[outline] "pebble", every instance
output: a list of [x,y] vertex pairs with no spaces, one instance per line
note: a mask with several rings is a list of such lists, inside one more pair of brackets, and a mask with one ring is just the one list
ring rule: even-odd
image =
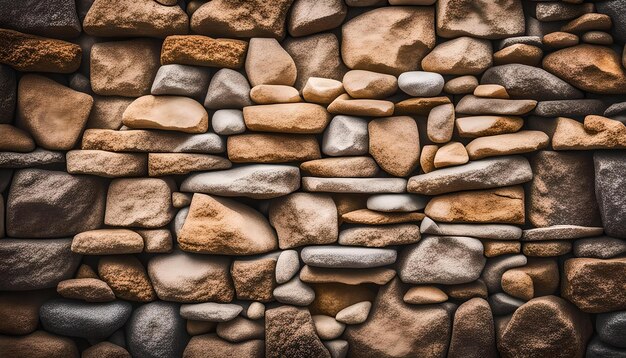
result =
[[111,178],[118,177],[133,177],[146,175],[147,157],[145,154],[137,153],[118,153],[99,150],[71,150],[66,153],[66,168],[68,173],[73,174],[82,174],[93,175]]
[[216,328],[216,332],[219,337],[230,342],[242,342],[257,339],[264,339],[265,329],[263,321],[254,321],[241,317],[237,317],[232,320],[218,323]]
[[537,101],[533,100],[519,100],[503,99],[481,98],[470,95],[466,95],[456,104],[455,111],[459,113],[474,115],[510,115],[517,116],[527,114],[535,108]]
[[370,71],[360,70],[351,70],[346,73],[343,78],[343,87],[350,97],[357,99],[383,99],[395,94],[398,88],[398,79],[394,76]]
[[304,162],[300,165],[300,169],[304,174],[319,177],[374,177],[380,170],[374,159],[368,156],[361,156],[357,157],[343,157],[318,159]]
[[228,135],[239,134],[245,132],[246,128],[242,111],[237,109],[221,109],[214,112],[211,121],[211,125],[214,132],[220,135]]
[[395,275],[395,271],[391,269],[383,268],[355,269],[341,269],[323,268],[305,265],[300,272],[300,278],[303,282],[312,283],[341,283],[349,285],[357,285],[365,283],[372,283],[378,285],[383,285],[389,282]]
[[418,195],[408,194],[380,194],[368,197],[367,202],[367,208],[374,211],[389,212],[410,212],[424,209],[428,201],[426,197]]
[[194,174],[185,179],[180,186],[180,191],[191,192],[197,192],[223,196],[244,196],[258,199],[265,198],[272,198],[288,194],[298,189],[300,182],[300,177],[298,168],[293,166],[285,165],[253,164],[227,170]]
[[289,305],[302,306],[307,306],[311,304],[315,298],[315,294],[314,290],[302,282],[299,277],[296,276],[287,282],[276,287],[273,291],[273,296],[278,302]]
[[141,358],[156,357],[171,357],[182,356],[184,350],[188,340],[185,328],[185,321],[179,314],[179,305],[174,303],[159,301],[143,305],[135,309],[126,326],[126,339],[129,351],[133,357]]
[[343,309],[336,314],[335,319],[339,322],[350,325],[356,324],[360,324],[366,321],[372,306],[372,303],[368,301],[363,301],[349,306]]
[[444,85],[443,92],[451,94],[469,94],[473,93],[474,89],[479,85],[478,80],[475,76],[470,75],[466,75],[453,78],[447,81]]
[[277,260],[276,264],[275,279],[278,284],[282,284],[287,282],[293,278],[300,270],[299,255],[297,251],[293,250],[286,250],[281,252]]
[[366,154],[368,150],[369,137],[368,136],[368,123],[366,119],[352,116],[337,115],[331,120],[324,133],[322,144],[322,152],[327,155],[333,156],[356,155]]
[[482,239],[505,240],[519,240],[522,236],[522,229],[516,226],[511,225],[493,224],[460,224],[438,223],[427,217],[422,220],[420,230],[422,233],[446,236],[468,236]]
[[247,129],[254,131],[289,133],[308,133],[310,134],[323,132],[331,119],[331,115],[327,112],[325,108],[319,105],[310,103],[286,103],[282,104],[278,104],[254,106],[244,107],[243,112],[244,119]]
[[256,320],[263,318],[265,315],[265,306],[263,303],[257,302],[252,302],[245,313],[245,314],[249,319]]
[[419,284],[437,283],[442,284],[457,284],[470,282],[476,280],[480,275],[486,260],[483,254],[483,245],[479,240],[467,237],[447,237],[425,236],[417,244],[410,246],[402,252],[399,261],[399,269],[398,273],[402,281],[406,283]]
[[266,333],[265,348],[267,352],[279,352],[288,357],[296,357],[305,356],[325,358],[330,358],[330,355],[316,334],[314,322],[308,309],[289,306],[281,306],[266,311]]
[[225,143],[219,136],[214,133],[194,134],[147,130],[120,130],[120,131],[104,129],[88,129],[83,133],[82,149],[101,150],[119,152],[186,152],[209,153],[220,153],[225,151]]
[[602,237],[585,238],[574,241],[573,246],[574,255],[577,257],[585,257],[605,259],[614,257],[626,252],[626,241],[606,236],[600,236]]
[[228,259],[216,256],[192,254],[176,250],[170,254],[153,256],[148,263],[148,274],[159,299],[163,300],[188,303],[213,301],[222,303],[231,301],[234,296],[234,289],[228,275],[230,264]]
[[107,283],[101,280],[94,278],[78,278],[76,279],[70,279],[59,282],[57,286],[57,293],[65,298],[72,299],[83,300],[87,302],[109,302],[115,300],[115,295]]
[[106,210],[104,220],[105,224],[115,226],[123,226],[128,227],[132,226],[146,228],[157,228],[165,225],[171,221],[174,215],[173,208],[171,201],[171,194],[174,189],[175,184],[170,180],[150,178],[138,178],[136,179],[116,179],[110,184],[107,196]]
[[452,166],[461,165],[467,163],[469,160],[468,152],[463,144],[459,142],[451,142],[444,145],[438,149],[435,155],[433,163],[436,169]]
[[428,115],[427,128],[427,133],[428,137],[432,142],[439,143],[445,143],[450,141],[452,137],[454,128],[455,116],[454,106],[451,104],[445,104],[433,107]]
[[90,81],[93,92],[99,95],[108,96],[139,97],[150,93],[152,83],[160,66],[159,57],[161,46],[159,41],[147,39],[94,43],[90,53]]
[[111,288],[117,297],[125,300],[139,302],[147,302],[154,301],[157,297],[143,265],[135,256],[129,255],[116,255],[114,256],[107,256],[101,257],[98,263],[98,274]]
[[536,151],[544,148],[548,146],[550,139],[544,132],[538,131],[531,131],[523,130],[518,132],[476,138],[466,145],[467,152],[470,159],[475,160],[482,159],[488,157],[506,155],[519,154]]
[[246,106],[251,106],[252,102],[249,95],[251,89],[247,79],[243,74],[228,68],[222,68],[214,74],[209,85],[206,97],[204,101],[204,106],[209,109],[240,109]]
[[177,64],[169,64],[167,65],[162,65],[158,70],[152,83],[151,92],[152,95],[166,95],[185,96],[197,99],[201,99],[209,85],[210,81],[210,71],[201,67]]
[[448,298],[447,294],[440,289],[434,286],[413,286],[408,290],[403,297],[403,301],[410,304],[420,305],[429,304],[434,304],[446,302]]
[[140,97],[131,103],[126,109],[123,114],[122,119],[123,124],[130,128],[139,129],[155,129],[177,131],[188,133],[203,133],[207,131],[208,127],[208,114],[201,104],[189,98],[180,96],[156,96],[148,95]]
[[71,73],[75,71],[79,68],[81,60],[81,48],[77,45],[69,42],[32,35],[8,29],[0,29],[0,46],[5,50],[0,55],[0,62],[10,66],[17,71],[33,72]]
[[242,67],[248,46],[247,42],[241,40],[227,39],[216,39],[204,36],[196,35],[177,35],[175,36],[169,36],[163,41],[160,59],[162,65],[173,64],[177,64],[214,67],[237,69]]
[[315,1],[307,0],[298,0],[292,5],[288,23],[288,31],[291,36],[296,37],[304,36],[324,31],[333,29],[340,26],[343,22],[347,13],[347,7],[343,1],[339,0],[334,0],[324,1],[320,3]]
[[472,3],[457,3],[451,0],[444,0],[436,3],[437,15],[437,35],[442,37],[449,38],[460,36],[467,35],[479,38],[494,39],[499,39],[514,36],[523,35],[525,28],[524,13],[520,1],[510,0],[500,3],[495,3],[488,1],[482,1],[478,4]]
[[509,99],[510,97],[505,87],[498,84],[482,84],[475,88],[474,93],[473,91],[474,96],[488,98],[492,98]]
[[340,95],[345,92],[342,82],[332,79],[316,77],[309,77],[302,90],[302,94],[305,100],[308,102],[327,105],[331,103]]
[[398,87],[407,94],[417,97],[431,97],[439,95],[443,89],[444,83],[444,79],[439,73],[422,71],[403,72],[398,78]]
[[342,94],[333,101],[327,108],[330,113],[335,114],[341,114],[355,116],[386,117],[394,113],[394,106],[393,102],[384,100],[364,99],[351,99],[348,94]]
[[228,158],[235,163],[278,163],[299,162],[321,158],[319,144],[314,136],[308,135],[295,136],[284,134],[272,134],[250,133],[236,136],[230,136],[227,140],[227,146]]
[[102,303],[89,303],[72,300],[62,299],[54,299],[43,304],[40,309],[40,319],[44,328],[48,331],[62,335],[91,339],[104,339],[123,326],[129,318],[132,311],[132,307],[130,303],[122,301],[117,301]]
[[351,19],[342,26],[342,44],[341,49],[342,59],[349,68],[399,75],[403,72],[414,70],[423,57],[435,46],[434,11],[433,7],[382,7],[364,13]]
[[293,87],[282,85],[257,85],[251,89],[250,94],[251,100],[257,104],[267,104],[290,103],[302,102],[298,90]]
[[556,240],[567,240],[601,235],[604,231],[602,227],[591,227],[572,225],[554,225],[550,226],[537,228],[527,229],[523,231],[522,241],[533,241]]
[[465,36],[444,42],[438,45],[426,56],[422,59],[421,66],[426,71],[449,75],[476,75],[480,74],[492,65],[492,46],[490,41]]
[[313,315],[312,317],[316,332],[320,339],[325,340],[332,340],[340,337],[345,329],[345,324],[338,321],[334,318],[329,316],[323,315]]
[[207,303],[189,304],[184,304],[180,306],[180,315],[184,318],[188,320],[219,322],[226,322],[232,320],[240,314],[243,308],[241,306],[234,304],[226,304],[211,302],[205,302]]
[[[51,150],[68,150],[74,147],[86,123],[94,101],[91,96],[71,89],[43,76],[31,74],[27,74],[20,79],[18,90],[17,110],[20,115],[21,122],[38,146]],[[47,96],[42,96],[41,93],[47,93]]]
[[392,175],[401,177],[409,175],[419,164],[419,134],[417,124],[413,118],[406,116],[372,119],[368,124],[369,152],[381,168]]
[[594,153],[595,179],[595,185],[596,193],[604,230],[607,235],[622,239],[626,238],[626,223],[619,218],[626,212],[626,205],[620,197],[624,198],[624,173],[626,169],[626,161],[622,155],[618,152],[601,152]]
[[295,62],[298,73],[296,80],[295,87],[299,89],[303,88],[310,77],[315,77],[336,80],[340,81],[347,70],[341,58],[337,36],[333,33],[322,33],[299,38],[288,38],[283,43],[285,49],[290,55]]
[[122,254],[139,253],[143,251],[144,245],[143,238],[137,233],[131,230],[125,229],[100,229],[81,232],[74,236],[71,248],[73,252],[85,255],[103,255]]
[[307,246],[301,252],[301,257],[305,264],[317,267],[336,268],[367,268],[383,266],[395,263],[397,254],[395,250],[391,249],[354,247],[328,246]]
[[406,189],[406,180],[399,178],[330,178],[302,177],[302,189],[311,192],[349,193],[403,193]]
[[408,182],[407,191],[418,194],[435,195],[463,190],[483,189],[517,184],[526,182],[532,180],[532,172],[528,160],[520,156],[509,156],[504,157],[485,159],[478,161],[473,161],[465,165],[441,169],[432,172],[411,177]]

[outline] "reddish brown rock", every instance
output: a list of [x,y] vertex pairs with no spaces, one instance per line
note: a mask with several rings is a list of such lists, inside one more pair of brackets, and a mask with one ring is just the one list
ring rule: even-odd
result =
[[491,309],[488,302],[484,299],[480,298],[474,298],[461,304],[455,312],[450,345],[448,353],[449,358],[481,357],[488,358],[486,357],[494,358],[498,356],[496,345],[494,323]]
[[0,293],[0,317],[3,317],[0,321],[0,334],[17,335],[24,335],[35,331],[39,323],[39,312],[40,306],[54,295],[54,290],[39,290],[33,291],[4,292]]
[[419,163],[420,153],[418,128],[414,119],[407,116],[393,117],[371,120],[368,125],[369,141],[369,152],[383,170],[395,176],[407,176],[416,168]]
[[248,43],[242,40],[222,39],[214,39],[209,37],[198,35],[177,35],[175,36],[168,36],[163,43],[160,57],[162,65],[171,64],[179,64],[225,68],[237,69],[242,67],[246,53]]
[[272,292],[276,286],[275,273],[277,256],[266,256],[247,260],[237,260],[233,262],[230,273],[234,284],[237,299],[264,302],[268,302],[274,299]]
[[78,278],[76,279],[72,279],[61,281],[57,286],[57,292],[62,296],[66,298],[83,300],[89,302],[109,302],[115,300],[115,295],[107,283],[99,279],[93,278]]
[[76,343],[71,338],[59,336],[41,330],[25,336],[0,336],[0,352],[7,358],[21,358],[25,357],[34,358],[79,358],[80,356]]
[[312,314],[317,315],[323,315],[334,316],[340,311],[347,307],[359,302],[368,301],[374,301],[377,287],[368,284],[350,285],[339,283],[318,283],[310,285],[313,289],[315,293],[315,300],[310,304],[309,308]]
[[43,72],[70,73],[76,71],[80,65],[82,52],[78,45],[63,41],[36,36],[6,29],[0,29],[0,63],[8,64],[19,71],[30,72]]
[[125,300],[141,302],[147,302],[155,300],[157,297],[144,267],[136,257],[128,255],[114,255],[110,256],[105,256],[101,258],[98,264],[98,272],[100,276],[111,288],[117,297]]
[[591,313],[599,313],[626,309],[626,291],[622,289],[626,284],[626,258],[618,258],[605,260],[590,258],[575,258],[565,261],[564,268],[564,275],[562,285],[562,296],[572,302],[582,310]]

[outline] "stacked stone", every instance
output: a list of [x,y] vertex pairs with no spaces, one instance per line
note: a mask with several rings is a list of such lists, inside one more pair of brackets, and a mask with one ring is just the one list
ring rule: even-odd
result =
[[55,0],[44,3],[27,0],[18,3],[0,2],[0,313],[0,356],[19,357],[577,357],[626,356],[626,49],[626,0],[595,2],[572,1],[362,0],[190,0]]

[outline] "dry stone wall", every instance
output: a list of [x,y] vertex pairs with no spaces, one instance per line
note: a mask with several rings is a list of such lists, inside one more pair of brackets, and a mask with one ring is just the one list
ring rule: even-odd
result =
[[626,1],[442,0],[0,0],[0,356],[10,358],[333,357],[626,357]]

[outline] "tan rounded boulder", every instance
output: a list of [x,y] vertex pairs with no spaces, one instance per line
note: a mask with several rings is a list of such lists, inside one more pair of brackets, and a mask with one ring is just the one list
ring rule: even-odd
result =
[[525,31],[524,11],[520,0],[505,0],[501,1],[483,0],[441,0],[436,3],[437,13],[437,35],[446,38],[451,38],[466,35],[479,38],[496,39],[523,35]]
[[441,74],[460,75],[473,75],[481,73],[492,65],[492,46],[490,41],[481,39],[477,39],[470,37],[461,37],[456,39],[444,42],[438,45],[422,60],[421,65],[424,71],[436,72]]
[[178,243],[182,250],[193,252],[224,255],[249,255],[269,252],[277,249],[278,243],[275,233],[264,216],[252,208],[229,199],[214,197],[208,195],[196,193],[193,197],[188,215],[178,236]]
[[285,50],[276,39],[270,38],[252,38],[250,41],[245,63],[245,71],[252,87],[263,84],[293,86],[296,80],[297,72],[295,63],[291,56]]
[[205,133],[208,129],[208,113],[201,104],[194,100],[186,97],[176,96],[158,96],[147,95],[138,98],[129,105],[124,112],[122,118],[123,124],[131,128],[140,129],[156,129],[178,131],[188,133]]
[[433,7],[408,7],[394,6],[375,9],[364,13],[345,23],[342,28],[342,41],[341,52],[344,63],[351,69],[359,69],[398,75],[404,72],[418,69],[422,58],[435,46],[434,11]]
[[362,70],[353,70],[347,72],[343,78],[343,86],[345,90],[352,98],[375,99],[383,99],[392,95],[398,90],[398,82],[396,77],[391,75]]
[[287,133],[308,133],[312,134],[321,133],[326,127],[331,118],[331,116],[324,107],[311,103],[285,103],[279,104],[252,106],[244,107],[243,112],[244,119],[247,129],[254,131]]
[[369,141],[369,151],[381,168],[391,174],[397,176],[407,176],[418,166],[420,157],[419,136],[417,124],[413,118],[406,116],[400,116],[377,119],[370,121],[368,125]]

